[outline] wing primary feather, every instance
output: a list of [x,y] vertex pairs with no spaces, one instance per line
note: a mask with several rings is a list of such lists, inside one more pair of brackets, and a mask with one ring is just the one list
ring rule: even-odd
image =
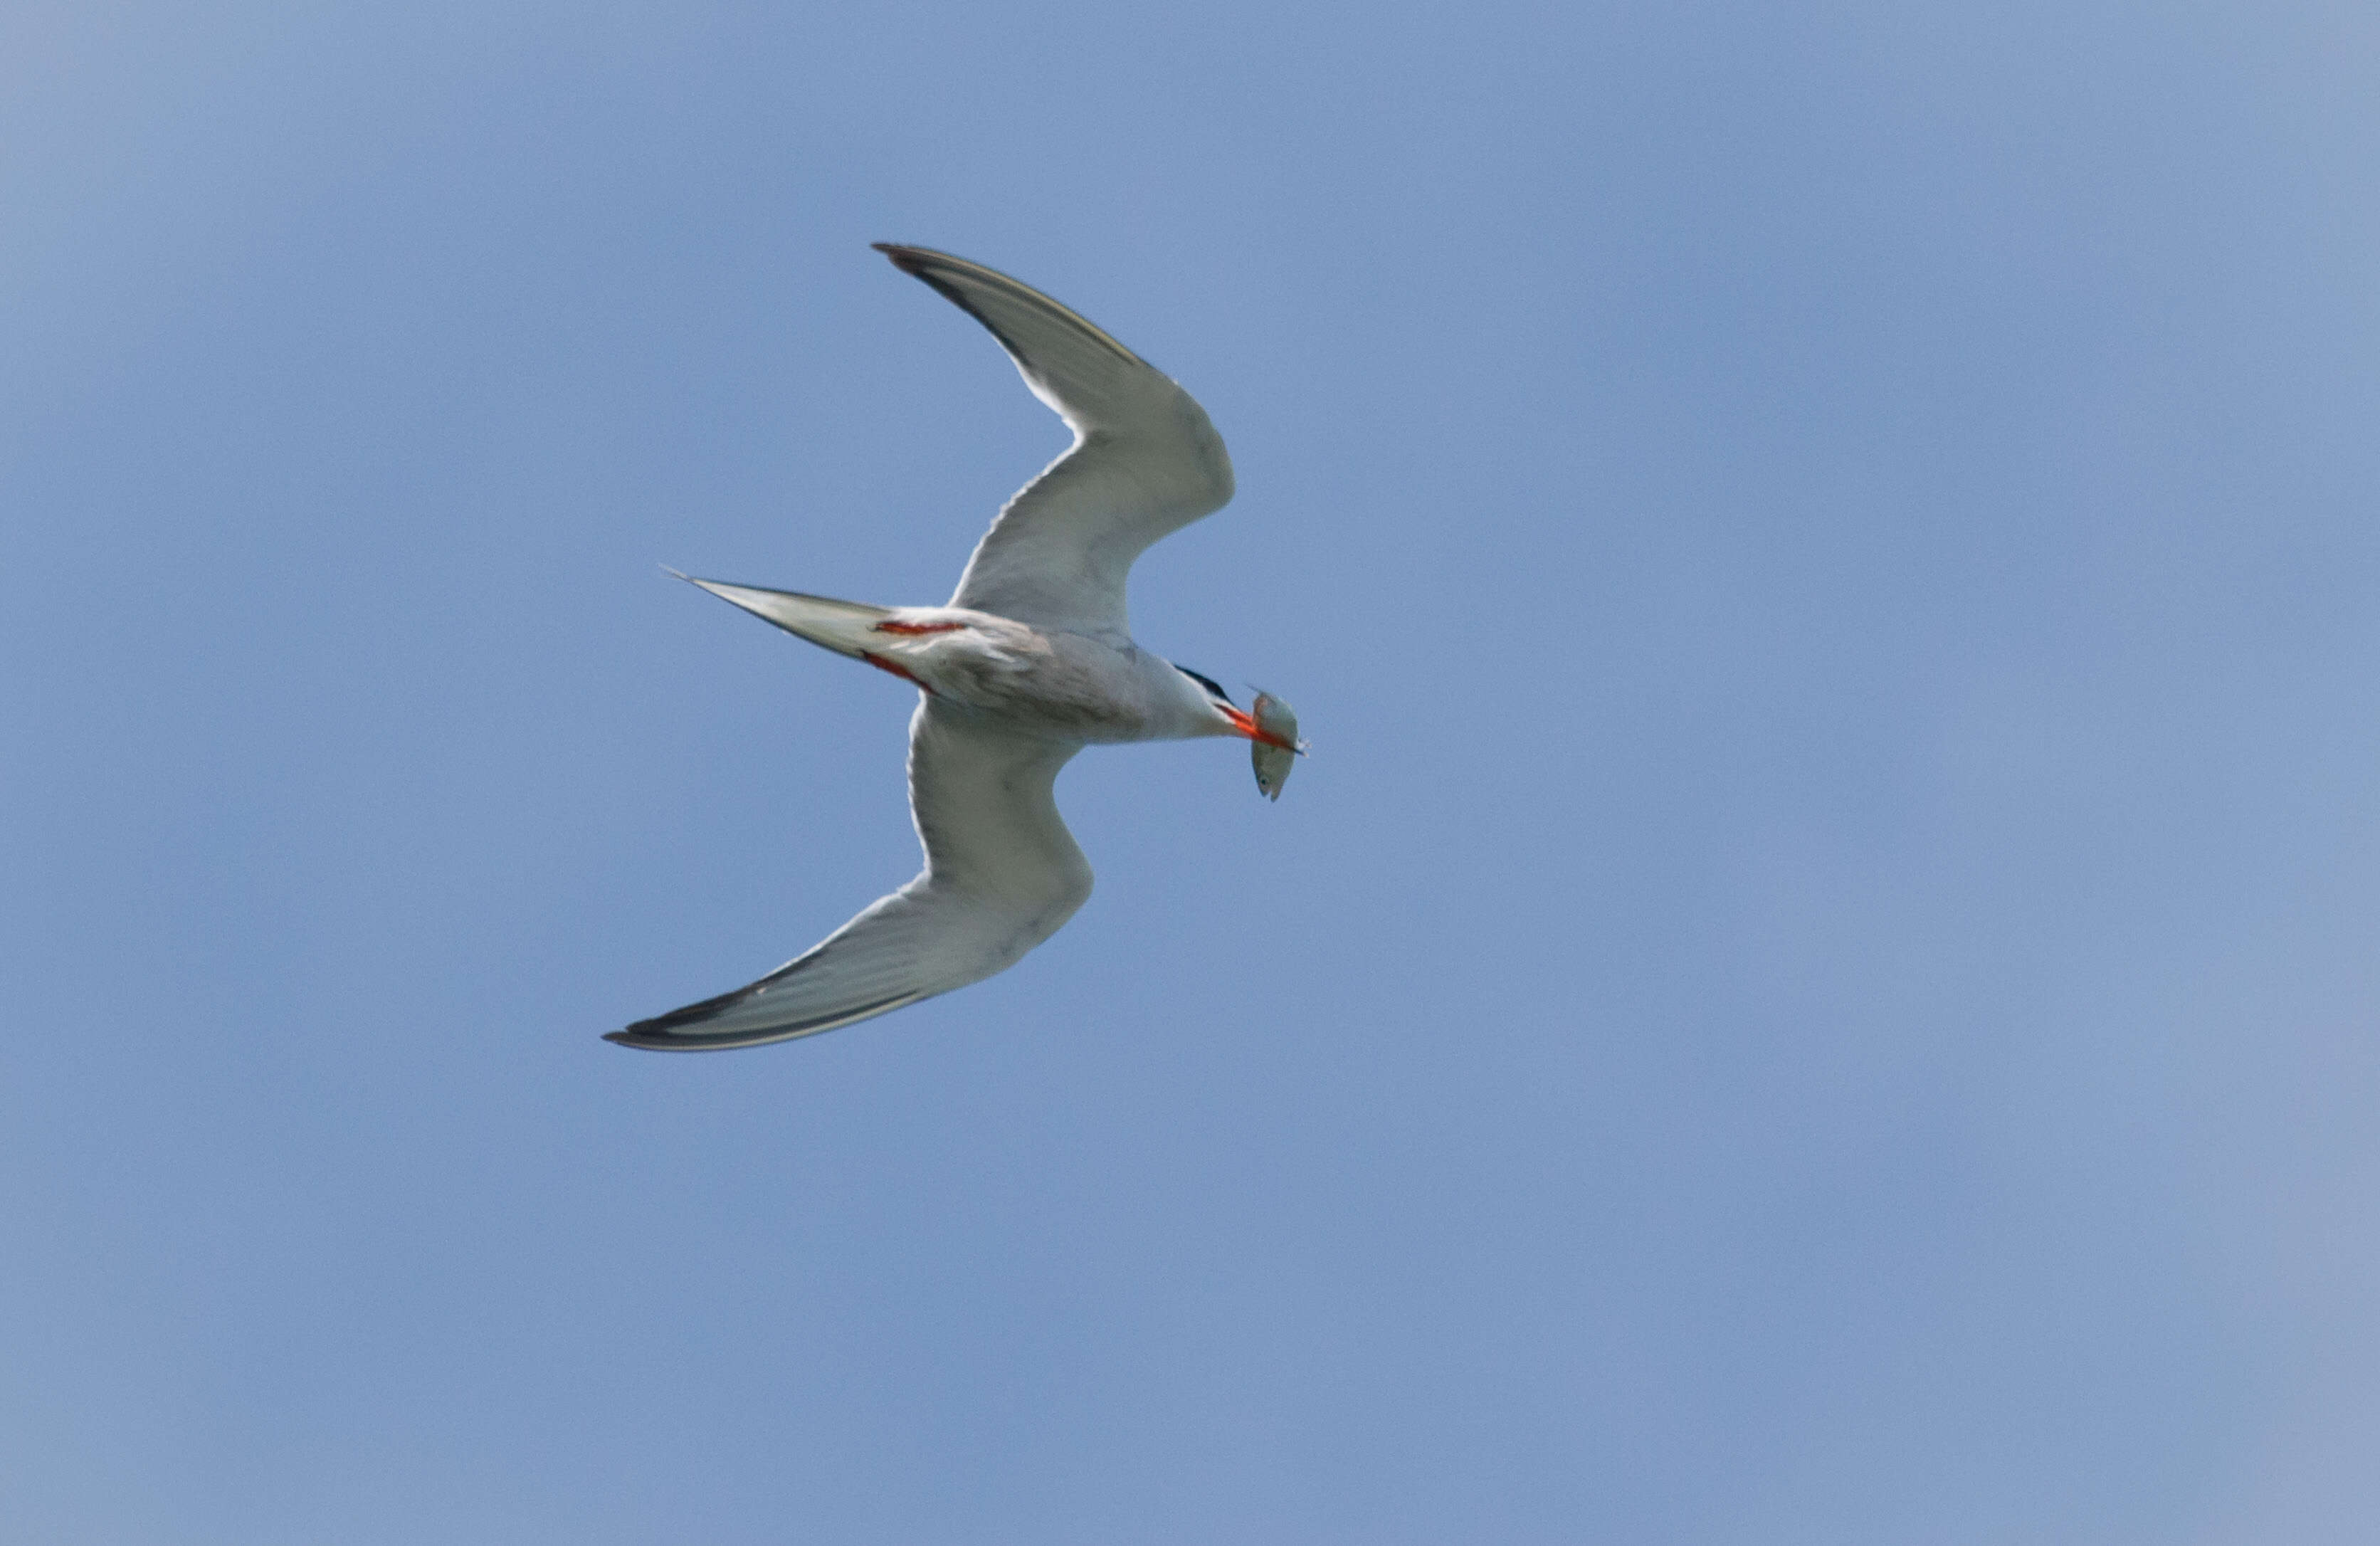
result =
[[874,250],[885,254],[897,268],[926,283],[985,326],[1014,358],[1026,359],[1025,348],[1000,325],[990,318],[949,275],[960,275],[1074,325],[1131,364],[1144,366],[1147,362],[1099,326],[1063,304],[997,270],[938,250],[901,244],[873,243]]
[[[928,994],[905,992],[870,1003],[794,1022],[759,1029],[708,1034],[672,1029],[673,1024],[683,1021],[697,1005],[606,1034],[602,1040],[643,1050],[693,1052],[727,1050],[793,1039],[834,1029],[905,1006]],[[730,1000],[744,996],[740,993],[724,996]]]

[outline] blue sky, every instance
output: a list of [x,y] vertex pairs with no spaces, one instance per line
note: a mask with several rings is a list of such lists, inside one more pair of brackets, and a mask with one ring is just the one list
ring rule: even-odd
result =
[[[2380,83],[2371,17],[2350,6],[1198,7],[33,4],[0,18],[0,1534],[55,1542],[1173,1541],[2231,1542],[2360,1540],[2378,1511],[2380,706]],[[1099,890],[1067,930],[1002,978],[842,1034],[715,1058],[632,1055],[597,1034],[766,970],[914,870],[898,770],[907,694],[666,579],[658,566],[887,603],[940,601],[992,509],[1064,441],[979,329],[866,249],[876,238],[944,247],[1046,287],[1188,384],[1231,443],[1240,497],[1143,560],[1133,611],[1151,649],[1292,699],[1318,749],[1276,808],[1221,742],[1091,752],[1059,785]]]

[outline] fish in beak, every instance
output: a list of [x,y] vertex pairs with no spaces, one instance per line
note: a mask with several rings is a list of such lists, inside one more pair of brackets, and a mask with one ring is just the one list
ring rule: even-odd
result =
[[1238,732],[1251,739],[1254,772],[1261,795],[1277,801],[1297,756],[1305,754],[1307,745],[1298,738],[1296,714],[1286,702],[1258,689],[1251,714],[1226,705],[1224,709]]

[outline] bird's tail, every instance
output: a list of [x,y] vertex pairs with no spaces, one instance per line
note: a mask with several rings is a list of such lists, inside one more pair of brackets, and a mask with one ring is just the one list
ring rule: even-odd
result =
[[890,615],[889,608],[794,592],[735,585],[680,575],[682,578],[804,639],[849,657],[859,658],[873,646],[882,648],[875,625]]

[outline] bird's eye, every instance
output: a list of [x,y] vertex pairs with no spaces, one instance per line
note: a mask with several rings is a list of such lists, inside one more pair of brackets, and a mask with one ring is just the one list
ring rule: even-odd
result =
[[1200,673],[1176,663],[1176,669],[1201,685],[1208,692],[1228,704],[1232,701],[1227,692],[1215,681]]

